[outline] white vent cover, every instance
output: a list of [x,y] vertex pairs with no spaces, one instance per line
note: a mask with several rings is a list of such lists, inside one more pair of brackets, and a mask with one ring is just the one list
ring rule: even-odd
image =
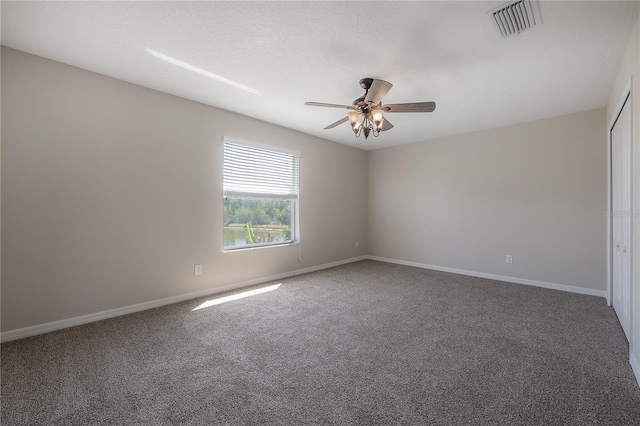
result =
[[504,38],[514,35],[518,35],[523,31],[535,25],[541,25],[541,20],[538,2],[529,0],[520,0],[515,2],[511,2],[496,9],[491,12],[496,23],[501,33]]

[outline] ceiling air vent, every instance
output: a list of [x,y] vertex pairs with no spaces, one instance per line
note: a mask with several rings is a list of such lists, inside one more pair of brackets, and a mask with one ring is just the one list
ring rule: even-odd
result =
[[518,35],[523,31],[535,25],[540,25],[541,21],[538,2],[529,0],[520,0],[515,2],[511,2],[496,9],[491,12],[496,23],[501,33],[504,38],[514,35]]

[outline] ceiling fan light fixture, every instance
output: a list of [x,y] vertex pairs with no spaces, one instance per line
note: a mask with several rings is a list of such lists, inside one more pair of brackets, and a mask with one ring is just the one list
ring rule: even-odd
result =
[[357,138],[359,136],[359,132],[361,129],[362,123],[363,121],[360,116],[361,114],[357,111],[352,111],[347,114],[347,115],[353,131],[356,135]]
[[384,117],[378,123],[378,124],[373,121],[371,111],[365,111],[364,113],[358,116],[358,120],[354,123],[352,128],[356,137],[359,137],[363,132],[366,140],[371,133],[375,138],[379,135],[382,130],[382,126],[384,122]]
[[381,109],[373,109],[371,113],[371,119],[374,125],[376,131],[381,131],[383,123],[384,123],[384,118],[383,113],[385,112]]
[[368,78],[360,79],[360,85],[366,91],[364,96],[357,99],[350,105],[345,105],[314,102],[305,102],[305,105],[336,108],[345,108],[350,110],[345,117],[325,127],[325,130],[333,128],[348,121],[356,137],[363,133],[366,140],[372,132],[375,138],[383,131],[387,131],[395,127],[384,117],[385,113],[410,112],[432,112],[435,108],[435,102],[420,102],[396,104],[388,104],[383,107],[382,100],[392,86],[392,84],[383,80]]

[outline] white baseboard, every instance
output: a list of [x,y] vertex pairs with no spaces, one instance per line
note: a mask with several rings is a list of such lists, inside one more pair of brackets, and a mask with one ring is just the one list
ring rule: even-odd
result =
[[438,266],[381,257],[373,256],[367,256],[368,259],[378,261],[416,267],[421,268],[470,276],[490,279],[494,280],[533,286],[563,291],[588,295],[601,297],[605,298],[607,292],[603,290],[597,290],[561,284],[552,283],[506,276],[497,275],[485,273]]
[[127,306],[85,315],[37,325],[4,332],[0,333],[0,343],[24,338],[106,319],[155,308],[192,299],[211,295],[294,276],[334,267],[367,259],[366,255],[352,258],[283,273],[246,281],[225,286],[212,288],[204,290]]
[[629,360],[637,382],[640,387],[640,364],[638,358],[639,357],[636,357],[634,353],[631,353],[630,356]]
[[[602,297],[606,296],[605,291],[596,290],[566,285],[484,273],[399,260],[374,256],[360,256],[357,257],[278,274],[233,284],[146,302],[61,320],[0,333],[0,342],[6,342],[93,322],[159,307],[188,300],[211,295],[294,276],[334,267],[367,259],[428,269],[513,283],[523,284],[563,291]],[[634,369],[636,377],[640,377],[640,367]]]

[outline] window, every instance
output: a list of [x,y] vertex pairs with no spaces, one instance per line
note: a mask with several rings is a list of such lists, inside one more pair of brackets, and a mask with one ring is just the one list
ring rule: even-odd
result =
[[228,250],[251,247],[290,244],[298,241],[297,229],[299,185],[299,154],[243,142],[237,142],[224,138],[223,192],[224,196],[223,231],[223,249]]

